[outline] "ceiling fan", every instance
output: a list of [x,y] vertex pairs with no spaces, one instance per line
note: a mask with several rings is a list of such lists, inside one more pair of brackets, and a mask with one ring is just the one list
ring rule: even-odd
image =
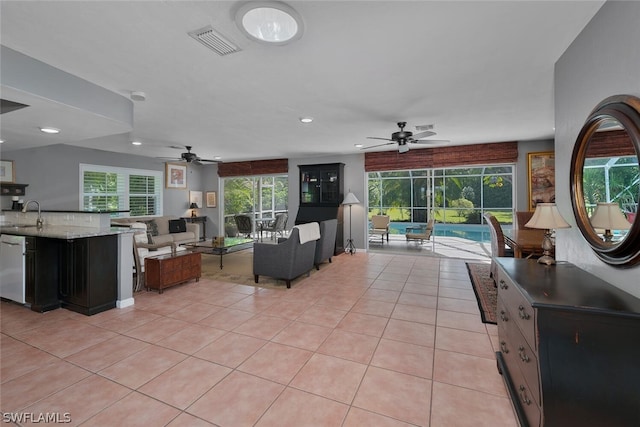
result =
[[[201,164],[212,163],[221,163],[221,161],[219,160],[202,159],[195,153],[191,152],[192,146],[185,146],[187,151],[182,153],[181,154],[180,158],[163,158],[166,159],[178,161],[183,161],[187,163]],[[181,149],[183,147],[173,146],[171,148]]]
[[425,140],[423,139],[437,134],[430,129],[433,129],[433,125],[416,126],[416,129],[422,131],[415,134],[409,131],[404,131],[407,122],[398,122],[397,124],[400,129],[400,131],[392,133],[391,138],[371,137],[367,137],[367,139],[377,139],[391,142],[384,143],[362,148],[367,149],[387,145],[398,144],[398,153],[404,153],[409,151],[408,143],[419,144],[425,144],[437,142],[450,142],[447,140]]

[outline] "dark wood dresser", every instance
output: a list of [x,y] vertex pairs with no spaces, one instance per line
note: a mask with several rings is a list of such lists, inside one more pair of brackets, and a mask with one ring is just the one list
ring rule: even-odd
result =
[[497,353],[498,368],[504,379],[521,425],[535,427],[590,427],[640,426],[640,300],[570,263],[559,263],[554,266],[541,265],[534,260],[507,258],[497,258],[499,269],[497,280],[498,288],[498,328],[500,349]]

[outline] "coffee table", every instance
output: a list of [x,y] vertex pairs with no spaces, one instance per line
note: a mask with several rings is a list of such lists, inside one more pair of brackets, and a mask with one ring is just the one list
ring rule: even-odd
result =
[[226,254],[252,248],[254,241],[253,239],[234,237],[224,237],[224,243],[215,247],[214,248],[212,239],[199,242],[189,243],[182,244],[186,247],[193,251],[203,253],[208,253],[220,256],[220,269],[223,269],[223,256]]

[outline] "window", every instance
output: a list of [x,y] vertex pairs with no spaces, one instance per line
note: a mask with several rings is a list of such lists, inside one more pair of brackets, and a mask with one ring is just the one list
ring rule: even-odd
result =
[[460,224],[483,224],[482,215],[487,211],[498,217],[501,223],[513,223],[513,165],[500,165],[498,166],[479,166],[464,168],[448,168],[390,171],[368,172],[368,185],[369,217],[376,214],[389,215],[392,223],[390,228],[391,234],[404,234],[405,227],[413,223],[426,223],[431,216],[437,223]]
[[224,207],[225,223],[234,223],[233,216],[240,213],[247,213],[253,215],[254,219],[262,219],[275,218],[276,213],[287,212],[288,208],[288,175],[264,175],[260,176],[224,178]]
[[[80,209],[86,211],[130,211],[128,217],[162,215],[162,192],[163,172],[159,171],[142,170],[112,167],[98,165],[80,164]],[[123,212],[112,216],[127,216]]]

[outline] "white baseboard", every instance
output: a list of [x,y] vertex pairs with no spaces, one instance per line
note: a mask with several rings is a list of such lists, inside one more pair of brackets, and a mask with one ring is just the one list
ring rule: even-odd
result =
[[122,300],[117,300],[116,303],[116,308],[125,308],[131,306],[132,306],[136,303],[135,302],[133,297]]

